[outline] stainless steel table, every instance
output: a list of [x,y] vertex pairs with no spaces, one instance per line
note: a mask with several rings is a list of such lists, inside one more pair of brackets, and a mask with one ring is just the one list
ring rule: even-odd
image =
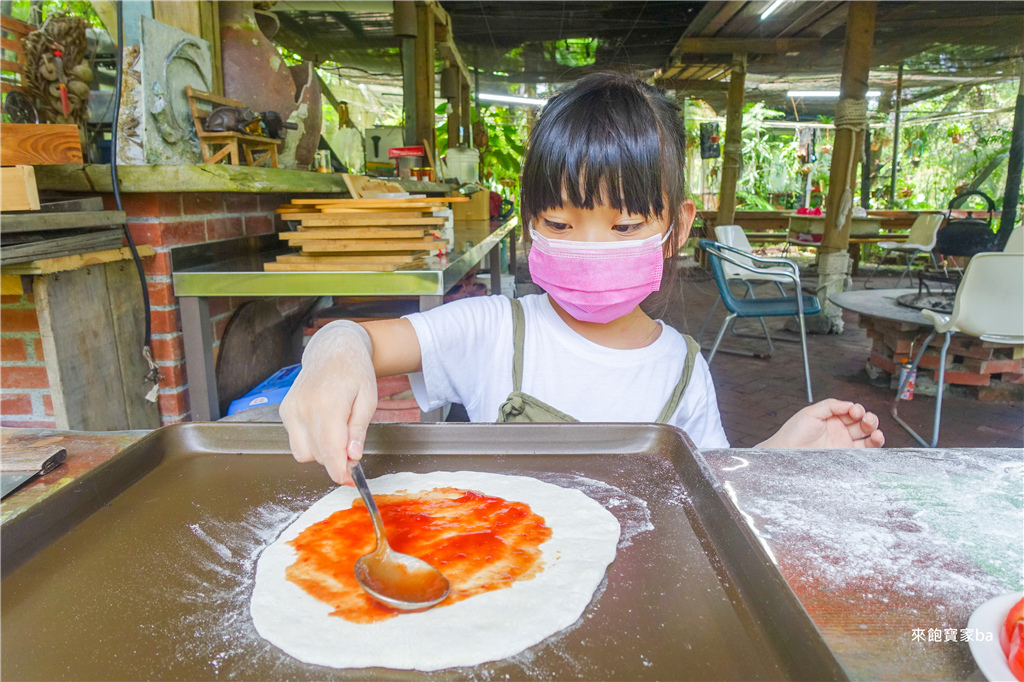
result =
[[237,296],[254,297],[300,296],[418,296],[421,311],[440,306],[446,293],[486,256],[490,255],[491,291],[499,294],[501,289],[499,244],[508,236],[510,271],[514,271],[515,257],[514,228],[518,220],[514,217],[506,221],[464,221],[455,223],[455,251],[448,253],[448,263],[424,269],[387,272],[265,272],[262,264],[289,249],[275,234],[247,237],[175,248],[171,250],[173,287],[180,306],[185,359],[188,370],[190,408],[194,421],[212,421],[220,417],[208,299],[212,297]]

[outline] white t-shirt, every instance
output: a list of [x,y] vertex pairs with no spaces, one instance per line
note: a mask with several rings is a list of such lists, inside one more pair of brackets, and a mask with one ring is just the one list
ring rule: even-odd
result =
[[[583,422],[655,422],[679,382],[687,354],[686,341],[679,332],[659,321],[663,329],[657,340],[645,348],[626,350],[608,348],[590,341],[575,332],[557,315],[546,294],[520,297],[525,315],[524,361],[522,391]],[[495,422],[501,406],[513,389],[513,327],[510,301],[502,295],[462,299],[425,312],[407,316],[417,335],[422,352],[422,373],[410,375],[414,395],[421,409],[427,411],[452,403],[463,403],[472,422]],[[698,354],[688,386],[670,422],[687,432],[699,449],[730,447],[721,423],[715,391],[706,361]]]

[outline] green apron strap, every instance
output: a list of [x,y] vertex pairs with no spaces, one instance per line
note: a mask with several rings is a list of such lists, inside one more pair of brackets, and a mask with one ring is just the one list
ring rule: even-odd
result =
[[694,339],[687,335],[683,335],[687,345],[687,355],[683,370],[679,380],[673,392],[658,418],[656,423],[668,423],[671,418],[677,409],[680,401],[689,383],[695,362],[695,358],[699,353],[700,347]]
[[524,356],[525,322],[525,317],[524,310],[520,301],[516,299],[510,299],[512,311],[514,352],[513,357],[513,392],[520,392],[522,387]]

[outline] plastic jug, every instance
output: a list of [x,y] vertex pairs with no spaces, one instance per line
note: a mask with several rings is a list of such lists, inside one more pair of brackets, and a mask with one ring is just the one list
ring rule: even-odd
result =
[[479,181],[479,152],[475,149],[470,148],[465,145],[448,149],[446,160],[447,173],[449,177],[455,177],[462,183],[474,183]]

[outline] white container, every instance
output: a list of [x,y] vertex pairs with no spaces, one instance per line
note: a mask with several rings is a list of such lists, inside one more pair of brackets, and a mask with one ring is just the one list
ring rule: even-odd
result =
[[475,183],[479,181],[479,166],[480,156],[478,151],[463,145],[448,150],[446,157],[447,176],[456,178],[462,183]]

